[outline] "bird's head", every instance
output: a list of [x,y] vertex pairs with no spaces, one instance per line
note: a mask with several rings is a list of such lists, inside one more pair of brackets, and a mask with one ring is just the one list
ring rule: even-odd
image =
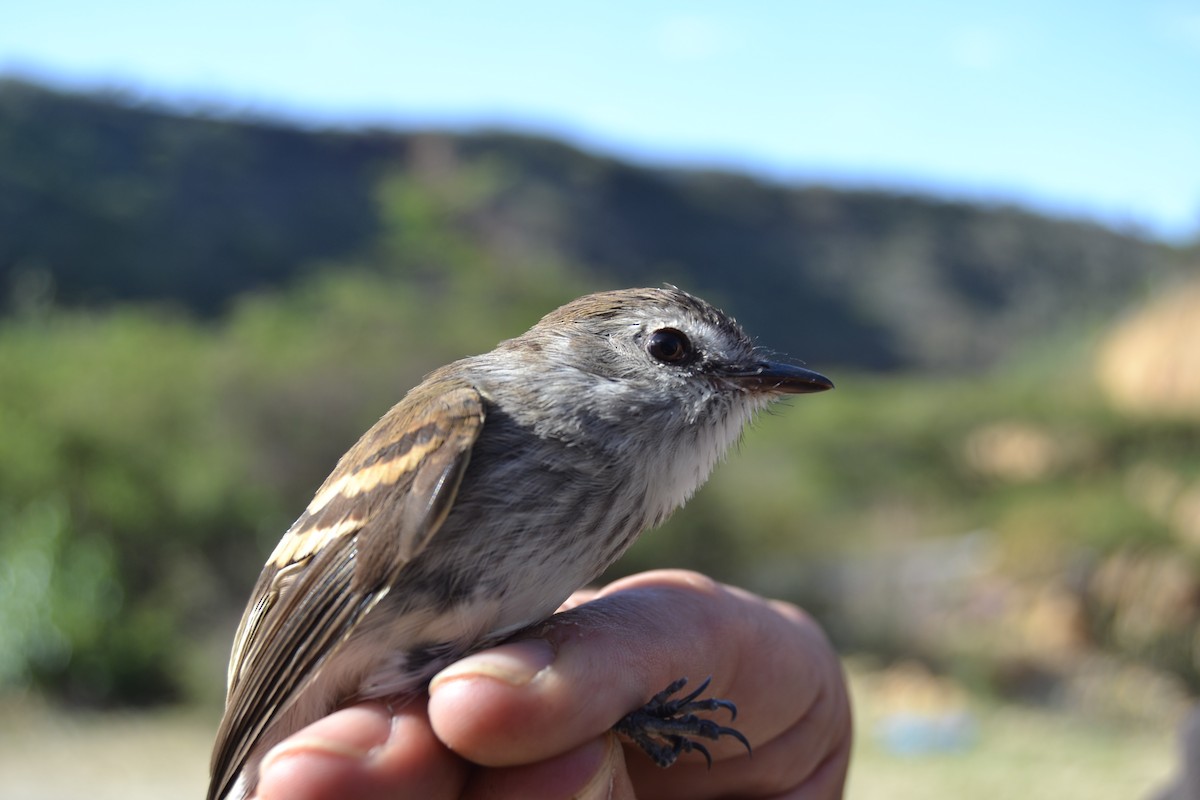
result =
[[559,372],[558,380],[563,386],[622,399],[628,407],[615,411],[626,414],[638,407],[674,408],[685,422],[695,423],[713,405],[747,405],[752,411],[783,395],[819,392],[834,387],[829,379],[801,366],[768,357],[732,318],[705,301],[673,287],[610,291],[585,296],[565,305],[544,317],[532,330],[505,345],[540,355],[547,372]]

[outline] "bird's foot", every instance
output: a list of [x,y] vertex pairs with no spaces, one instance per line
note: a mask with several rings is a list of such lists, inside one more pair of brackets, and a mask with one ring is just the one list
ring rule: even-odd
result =
[[738,740],[750,753],[751,747],[745,736],[737,730],[696,716],[694,712],[724,709],[730,712],[731,720],[736,719],[737,709],[732,702],[715,698],[697,699],[710,683],[711,676],[691,693],[674,699],[669,699],[686,685],[687,679],[681,678],[653,697],[642,707],[626,715],[612,728],[639,746],[660,767],[670,767],[681,753],[696,751],[703,755],[711,768],[712,758],[707,748],[695,739],[700,738],[717,741],[724,735]]

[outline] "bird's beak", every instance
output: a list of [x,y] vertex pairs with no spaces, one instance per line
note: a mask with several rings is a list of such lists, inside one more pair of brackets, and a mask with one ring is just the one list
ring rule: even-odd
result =
[[820,392],[834,388],[833,381],[814,371],[798,366],[776,362],[763,361],[747,366],[734,367],[724,371],[724,375],[752,391],[768,393],[791,394],[800,394]]

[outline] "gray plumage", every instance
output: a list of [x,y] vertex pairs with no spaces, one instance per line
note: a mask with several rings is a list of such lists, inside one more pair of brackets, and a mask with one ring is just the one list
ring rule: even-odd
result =
[[826,378],[799,367],[769,362],[733,320],[703,301],[674,288],[625,290],[585,296],[551,313],[524,335],[435,371],[386,414],[343,458],[266,563],[238,631],[231,659],[226,710],[214,749],[209,799],[250,794],[262,755],[286,736],[353,700],[414,695],[446,664],[546,618],[574,591],[593,579],[622,554],[642,530],[660,524],[700,486],[752,416],[781,394],[819,391],[833,386]]

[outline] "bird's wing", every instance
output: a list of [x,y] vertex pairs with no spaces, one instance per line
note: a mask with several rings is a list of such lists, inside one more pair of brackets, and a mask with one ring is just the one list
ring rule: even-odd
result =
[[236,634],[229,670],[226,708],[213,751],[209,799],[226,796],[264,732],[315,677],[324,662],[388,591],[401,567],[420,553],[448,515],[484,420],[484,403],[477,389],[461,384],[448,390],[421,387],[390,410],[340,461],[303,514],[286,533],[264,567]]

